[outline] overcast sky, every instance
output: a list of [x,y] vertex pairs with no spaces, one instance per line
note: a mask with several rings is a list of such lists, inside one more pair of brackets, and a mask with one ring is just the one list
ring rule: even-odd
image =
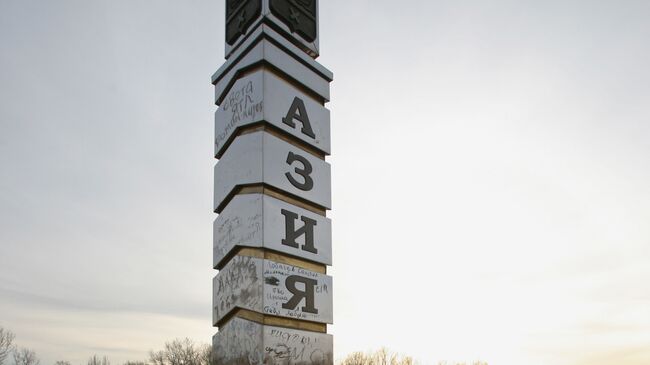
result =
[[[321,2],[321,63],[336,73],[332,91],[333,171],[334,275],[336,358],[382,346],[414,356],[427,365],[440,360],[486,360],[492,365],[648,365],[650,356],[650,2],[643,0],[503,0],[447,1],[327,0]],[[216,330],[211,327],[212,234],[213,94],[209,76],[223,63],[223,0],[0,0],[0,325],[15,331],[18,344],[35,349],[46,365],[62,359],[81,365],[91,354],[107,355],[116,363],[143,359],[170,339],[186,336],[207,343]]]

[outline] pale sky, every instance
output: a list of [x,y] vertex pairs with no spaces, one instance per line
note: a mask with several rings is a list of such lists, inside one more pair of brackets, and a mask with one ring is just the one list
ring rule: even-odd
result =
[[[336,357],[385,346],[431,365],[440,360],[484,360],[493,365],[648,365],[650,358],[650,1],[509,0],[442,1],[326,0],[321,1],[321,63],[336,74],[332,89],[333,191],[334,255],[334,333]],[[223,63],[223,0],[0,0],[0,325],[16,332],[18,344],[35,349],[45,365],[64,359],[80,365],[92,354],[107,355],[115,363],[145,359],[147,352],[178,336],[207,343],[216,330],[211,327],[212,234],[213,94],[209,76]]]

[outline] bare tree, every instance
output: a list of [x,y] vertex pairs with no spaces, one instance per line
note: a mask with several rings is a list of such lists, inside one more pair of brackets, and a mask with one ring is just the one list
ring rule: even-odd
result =
[[201,365],[201,355],[199,350],[193,341],[187,338],[183,340],[176,339],[170,343],[166,343],[165,348],[169,365]]
[[207,344],[202,346],[200,350],[201,356],[201,365],[217,365],[216,362],[213,351],[213,349],[212,345]]
[[165,352],[163,351],[150,351],[149,354],[149,362],[153,365],[165,365]]
[[347,356],[346,359],[341,362],[340,365],[368,365],[368,359],[366,355],[364,353],[360,352],[356,352]]
[[353,353],[340,363],[340,365],[415,365],[415,361],[410,357],[401,356],[398,354],[390,352],[384,348],[372,353],[365,354],[360,352]]
[[142,361],[128,361],[123,364],[124,365],[147,365],[147,363]]
[[163,351],[150,351],[149,355],[151,364],[156,365],[206,365],[205,361],[211,357],[211,355],[206,353],[205,348],[196,344],[191,340],[187,338],[182,340],[178,339],[166,343]]
[[40,361],[37,357],[35,352],[29,349],[25,348],[21,348],[19,349],[15,349],[13,353],[13,357],[14,359],[15,365],[40,365]]
[[59,361],[55,362],[55,365],[71,365],[71,363],[67,361]]
[[88,359],[87,364],[88,365],[110,365],[110,363],[109,359],[105,356],[104,355],[101,359],[98,355],[93,355],[92,357]]
[[13,342],[15,335],[11,332],[0,327],[0,365],[3,365],[5,360],[10,353],[13,349]]

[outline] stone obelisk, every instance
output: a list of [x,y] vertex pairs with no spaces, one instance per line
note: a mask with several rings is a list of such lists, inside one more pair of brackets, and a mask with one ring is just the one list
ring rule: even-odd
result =
[[332,278],[327,275],[327,267],[332,264],[332,238],[331,223],[326,214],[331,207],[331,168],[325,159],[331,152],[330,129],[330,111],[324,107],[330,98],[331,72],[315,61],[319,54],[318,0],[226,0],[225,64],[212,76],[218,109],[215,114],[215,158],[219,159],[214,170],[214,211],[219,214],[214,223],[213,257],[215,269],[220,271],[213,280],[213,325],[219,329],[213,340],[215,359],[218,365],[333,365],[333,337],[327,333],[327,325],[333,323]]

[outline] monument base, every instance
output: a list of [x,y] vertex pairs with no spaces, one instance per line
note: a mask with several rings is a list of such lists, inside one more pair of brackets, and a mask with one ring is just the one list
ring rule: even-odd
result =
[[236,317],[227,323],[213,338],[213,347],[216,364],[223,365],[333,365],[333,337],[327,334],[311,332],[266,325]]

